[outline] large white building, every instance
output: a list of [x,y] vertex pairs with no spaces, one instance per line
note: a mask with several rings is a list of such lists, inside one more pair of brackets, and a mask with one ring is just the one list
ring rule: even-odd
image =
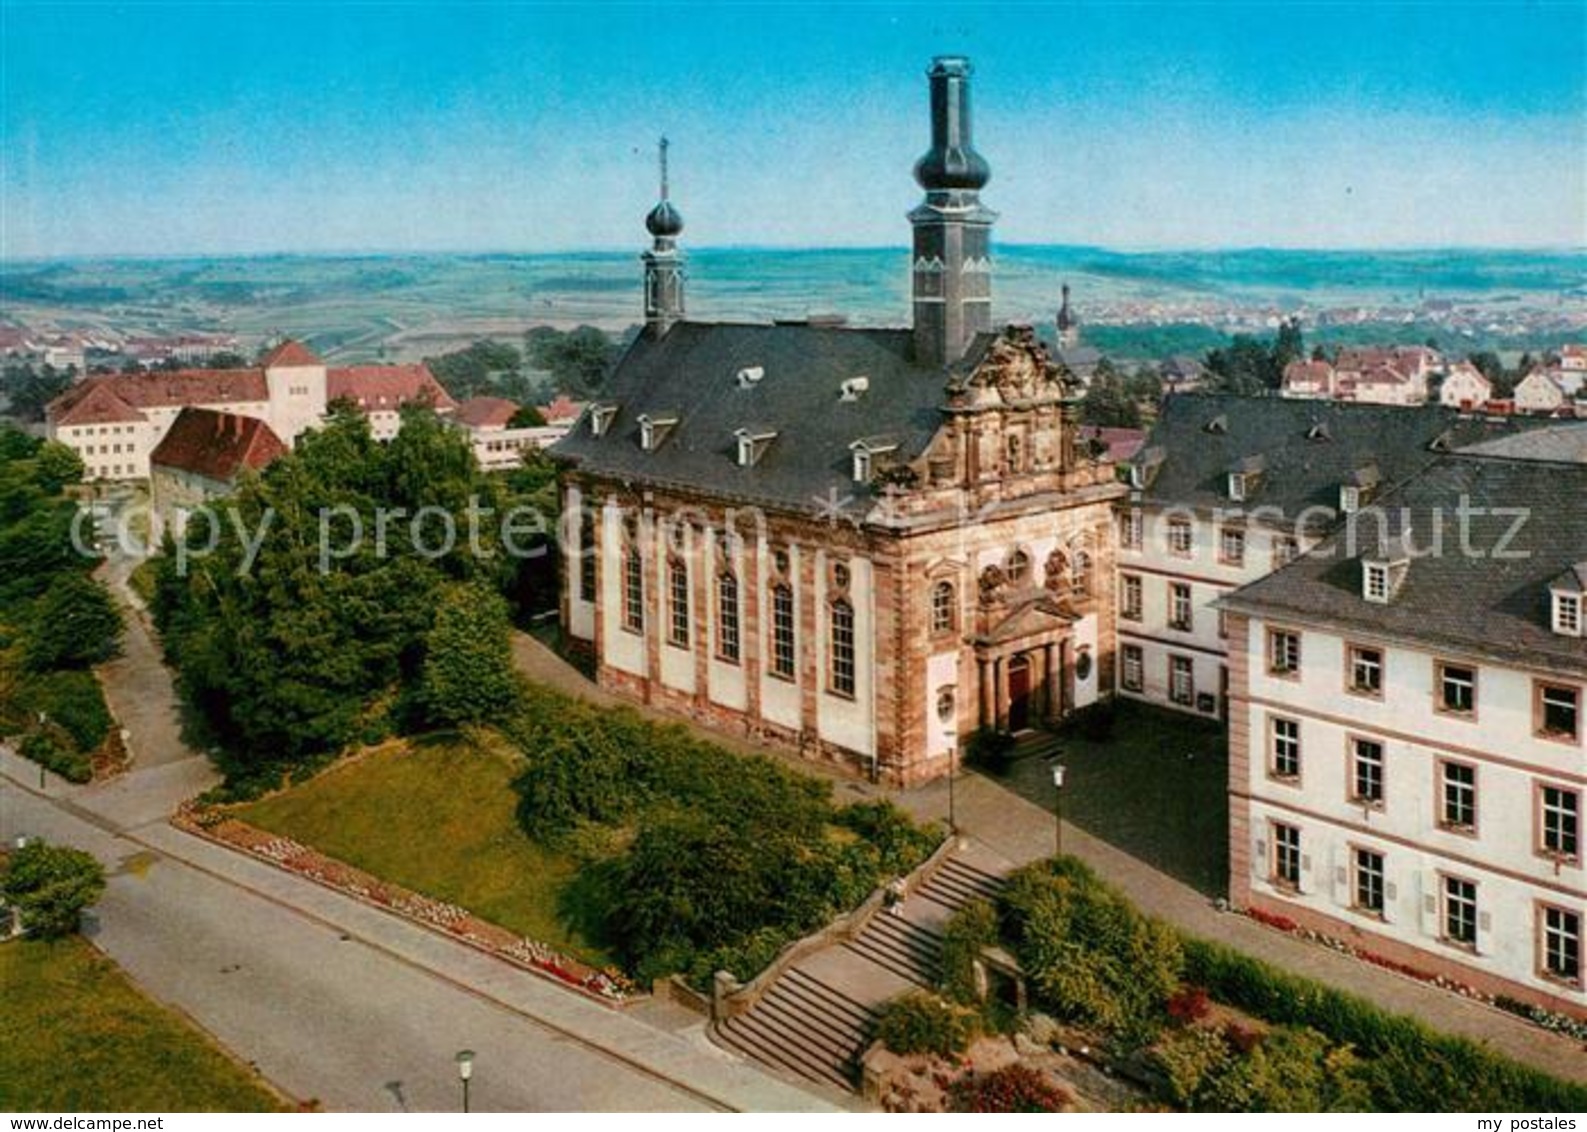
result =
[[50,404],[47,411],[48,435],[79,453],[90,481],[148,479],[151,455],[184,407],[196,407],[262,420],[286,443],[321,423],[331,402],[350,400],[369,416],[375,439],[385,440],[396,434],[400,406],[421,400],[448,414],[456,405],[423,364],[330,367],[300,343],[288,339],[270,351],[257,367],[223,370],[195,370],[92,376],[76,384]]
[[1230,648],[1216,599],[1281,567],[1331,531],[1346,514],[1369,503],[1437,458],[1438,451],[1517,434],[1528,422],[1478,417],[1435,406],[1400,408],[1321,401],[1227,396],[1169,397],[1147,441],[1129,468],[1134,492],[1118,519],[1117,690],[1123,696],[1208,716],[1226,713]]
[[1237,906],[1270,912],[1422,972],[1586,1017],[1581,937],[1587,908],[1581,838],[1582,803],[1587,782],[1587,465],[1460,454],[1440,457],[1286,568],[1223,599],[1231,677],[1230,782],[1231,898]]

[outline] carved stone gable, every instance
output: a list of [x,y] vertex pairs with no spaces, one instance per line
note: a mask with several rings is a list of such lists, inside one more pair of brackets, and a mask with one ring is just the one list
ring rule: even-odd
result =
[[994,393],[1004,403],[1025,403],[1058,399],[1071,394],[1062,368],[1053,362],[1045,346],[1029,326],[1011,325],[988,348],[982,360],[963,380],[963,388],[970,393],[973,400],[984,402],[988,393]]

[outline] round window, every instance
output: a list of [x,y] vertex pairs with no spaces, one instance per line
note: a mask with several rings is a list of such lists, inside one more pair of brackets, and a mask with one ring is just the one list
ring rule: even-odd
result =
[[781,549],[774,551],[773,558],[773,564],[775,569],[778,573],[787,574],[789,566],[789,558],[787,552]]
[[1075,669],[1076,678],[1082,681],[1089,679],[1092,671],[1092,656],[1090,650],[1082,650],[1076,658]]
[[955,692],[953,686],[946,686],[939,690],[937,701],[937,713],[940,721],[947,723],[953,719],[955,712]]

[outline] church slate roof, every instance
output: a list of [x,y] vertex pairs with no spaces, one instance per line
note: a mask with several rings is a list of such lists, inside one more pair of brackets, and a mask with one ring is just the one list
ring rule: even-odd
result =
[[1216,394],[1181,394],[1168,397],[1143,451],[1159,449],[1165,454],[1142,494],[1144,504],[1208,509],[1229,507],[1228,472],[1255,455],[1264,457],[1261,478],[1247,493],[1244,508],[1277,508],[1291,521],[1311,507],[1338,508],[1340,486],[1354,482],[1362,470],[1376,465],[1382,489],[1388,489],[1436,460],[1440,452],[1535,430],[1538,423],[1522,418],[1490,418],[1436,405],[1405,407]]
[[[1587,556],[1587,465],[1510,460],[1459,453],[1442,458],[1372,506],[1375,511],[1357,519],[1356,548],[1372,547],[1381,514],[1408,516],[1413,554],[1405,576],[1388,604],[1367,602],[1362,595],[1360,556],[1350,556],[1346,526],[1286,567],[1223,598],[1218,604],[1238,611],[1397,638],[1464,653],[1587,674],[1587,639],[1553,633],[1550,621],[1549,586]],[[1469,513],[1467,544],[1482,555],[1462,553],[1458,512],[1463,500]],[[1435,510],[1443,517],[1442,553],[1432,554]]]
[[[768,325],[684,321],[659,338],[646,334],[636,340],[607,382],[599,404],[618,409],[601,436],[593,436],[589,411],[552,452],[589,472],[644,485],[682,489],[784,509],[829,513],[835,500],[868,507],[871,491],[852,479],[853,442],[884,435],[898,443],[894,456],[899,464],[919,457],[940,425],[949,370],[915,364],[911,331],[784,323]],[[738,466],[735,433],[743,428],[777,433],[753,467]],[[661,444],[649,452],[640,447],[638,418],[663,414],[678,417]],[[955,370],[971,369],[993,339],[983,334]],[[842,396],[843,382],[864,376],[868,387],[851,400]],[[740,370],[762,369],[760,377],[741,383]]]

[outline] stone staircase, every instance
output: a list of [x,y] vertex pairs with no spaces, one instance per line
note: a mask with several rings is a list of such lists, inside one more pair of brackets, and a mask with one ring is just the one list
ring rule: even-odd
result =
[[775,1069],[821,1084],[852,1091],[857,1085],[860,1058],[872,1040],[881,1005],[901,990],[932,987],[940,969],[943,924],[970,899],[994,899],[1003,881],[997,875],[953,855],[896,911],[882,910],[873,916],[858,935],[800,960],[779,975],[765,993],[747,1011],[713,1026],[715,1038],[722,1044]]

